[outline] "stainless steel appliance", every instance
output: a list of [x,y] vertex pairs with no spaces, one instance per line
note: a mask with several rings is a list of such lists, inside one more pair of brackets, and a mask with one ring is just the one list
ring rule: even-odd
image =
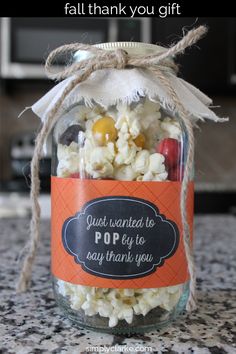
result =
[[[110,41],[136,41],[151,42],[151,18],[109,18],[105,19],[99,18],[42,18],[38,17],[32,18],[1,18],[0,74],[1,78],[45,78],[43,63],[48,53],[53,49],[62,44],[74,42],[82,42],[92,44]],[[63,63],[65,58],[61,58]]]

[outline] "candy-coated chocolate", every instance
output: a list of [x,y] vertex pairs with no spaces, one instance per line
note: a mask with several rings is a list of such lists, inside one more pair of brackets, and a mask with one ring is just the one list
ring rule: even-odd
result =
[[168,174],[168,179],[171,181],[181,181],[183,180],[184,172],[184,167],[182,166],[176,165],[178,166],[172,167],[173,168],[169,169]]
[[117,135],[117,130],[115,127],[115,122],[112,118],[108,116],[104,116],[96,121],[93,126],[92,128],[92,132],[96,141],[98,145],[103,146],[107,144],[109,142],[115,142],[117,138],[118,134]]
[[173,168],[174,167],[178,164],[180,158],[181,148],[180,142],[178,140],[171,138],[165,138],[159,143],[156,149],[157,152],[160,153],[165,156],[165,163],[166,167],[168,170]]
[[80,178],[80,173],[78,172],[76,172],[71,174],[70,173],[69,178]]
[[79,133],[80,131],[84,131],[82,127],[78,124],[75,124],[70,126],[63,132],[64,133],[60,136],[59,141],[60,144],[69,146],[73,141],[77,143],[79,142]]
[[145,138],[144,134],[141,133],[133,140],[136,145],[137,146],[143,149],[145,145],[146,138]]

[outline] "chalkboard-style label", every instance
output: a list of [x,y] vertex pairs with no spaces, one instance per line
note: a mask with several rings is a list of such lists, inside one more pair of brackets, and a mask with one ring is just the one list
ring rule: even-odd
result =
[[158,267],[162,267],[166,259],[174,255],[179,245],[179,231],[177,225],[172,221],[166,218],[165,215],[159,213],[157,206],[146,200],[139,198],[123,196],[111,196],[93,199],[86,203],[77,214],[66,219],[62,228],[62,240],[65,250],[73,257],[73,261],[80,265],[85,272],[102,278],[119,279],[132,279],[146,276],[156,271]]

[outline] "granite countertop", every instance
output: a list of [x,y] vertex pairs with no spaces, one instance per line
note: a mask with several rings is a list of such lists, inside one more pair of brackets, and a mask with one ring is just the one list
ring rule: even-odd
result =
[[162,330],[148,333],[144,335],[122,336],[103,334],[74,327],[69,321],[63,318],[54,301],[50,281],[49,264],[50,260],[50,228],[49,221],[43,220],[41,230],[42,240],[35,267],[31,291],[23,294],[15,294],[14,289],[19,266],[16,261],[17,255],[21,249],[27,236],[29,219],[9,219],[0,221],[0,228],[2,232],[0,240],[1,260],[1,281],[0,285],[1,291],[0,353],[24,354],[29,353],[65,353],[74,354],[94,352],[91,347],[96,346],[100,347],[100,352],[105,352],[103,346],[110,347],[108,353],[121,353],[121,345],[128,353],[146,353],[152,349],[154,353],[166,353],[170,354],[181,353],[213,354],[236,353],[236,246],[234,237],[236,233],[236,217],[230,216],[218,215],[216,216],[199,216],[195,218],[195,253],[198,273],[197,277],[198,297],[198,310],[190,315],[185,315],[170,326]]

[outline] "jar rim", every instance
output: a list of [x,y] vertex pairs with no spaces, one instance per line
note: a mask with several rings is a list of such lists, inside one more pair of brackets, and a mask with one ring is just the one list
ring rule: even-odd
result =
[[140,42],[139,42],[120,41],[116,42],[106,42],[93,45],[95,46],[95,47],[107,50],[111,50],[119,48],[124,49],[138,49],[141,51],[160,52],[165,50],[165,48],[161,46],[155,44]]
[[[132,55],[132,54],[137,55],[151,54],[163,52],[166,49],[163,47],[155,44],[139,42],[119,41],[121,42],[107,42],[95,44],[92,46],[106,50],[114,50],[119,48],[122,49],[127,50],[128,53]],[[79,50],[74,53],[74,61],[80,61],[88,58],[92,56],[92,53],[86,50]]]

